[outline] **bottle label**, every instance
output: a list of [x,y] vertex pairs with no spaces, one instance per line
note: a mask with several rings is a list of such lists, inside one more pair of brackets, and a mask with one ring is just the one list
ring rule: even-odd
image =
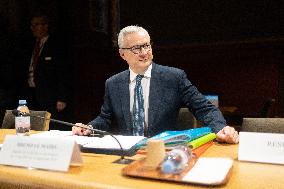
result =
[[15,127],[18,128],[20,127],[25,128],[30,128],[30,117],[28,116],[24,116],[26,117],[15,117]]

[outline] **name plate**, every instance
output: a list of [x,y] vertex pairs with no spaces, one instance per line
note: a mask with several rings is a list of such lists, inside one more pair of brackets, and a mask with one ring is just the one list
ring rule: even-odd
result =
[[73,139],[69,138],[65,138],[35,137],[22,136],[10,135],[6,135],[3,145],[0,152],[0,164],[32,168],[36,168],[49,170],[62,171],[68,171],[70,164],[78,165],[82,165],[82,159],[80,153],[79,147]]
[[238,159],[241,161],[264,162],[262,163],[284,164],[284,134],[268,133],[245,132],[240,132],[239,135],[240,137],[239,142]]

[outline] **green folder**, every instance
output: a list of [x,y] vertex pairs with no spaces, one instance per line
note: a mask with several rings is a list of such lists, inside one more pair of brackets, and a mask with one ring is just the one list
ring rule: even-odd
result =
[[188,145],[189,146],[193,149],[197,148],[202,145],[206,143],[215,139],[216,138],[216,134],[214,133],[210,133],[194,140],[189,142]]

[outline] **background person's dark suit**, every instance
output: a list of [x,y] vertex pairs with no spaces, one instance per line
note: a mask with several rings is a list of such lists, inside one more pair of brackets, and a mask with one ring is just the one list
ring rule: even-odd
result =
[[[220,111],[206,99],[188,79],[184,71],[179,69],[163,66],[153,63],[150,84],[149,101],[148,136],[152,136],[167,130],[177,130],[176,126],[177,118],[180,107],[186,105],[198,120],[211,127],[214,132],[217,132],[227,125]],[[95,119],[89,123],[96,128],[104,130],[108,130],[111,125],[111,121],[116,121],[120,132],[120,134],[128,135],[132,135],[132,124],[130,112],[129,76],[130,74],[129,70],[125,71],[115,75],[107,80],[105,86],[105,92],[104,103],[101,109],[100,115]]]
[[[58,119],[66,121],[72,121],[72,115],[70,99],[70,87],[72,83],[70,77],[70,73],[72,70],[69,57],[68,50],[59,42],[63,42],[57,39],[50,35],[42,48],[39,58],[34,71],[34,80],[36,87],[33,88],[28,86],[28,73],[35,41],[34,39],[27,47],[27,52],[25,64],[25,85],[27,90],[28,105],[30,109],[37,110],[45,110],[49,111],[54,119]],[[55,124],[51,122],[50,129],[70,130],[71,128],[67,126],[60,124]],[[61,112],[56,111],[56,101],[61,101],[67,104],[66,108]]]

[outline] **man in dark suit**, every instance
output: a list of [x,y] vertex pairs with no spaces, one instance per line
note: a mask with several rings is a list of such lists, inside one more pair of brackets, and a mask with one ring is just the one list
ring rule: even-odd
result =
[[[64,120],[68,119],[69,108],[67,103],[69,99],[69,78],[68,76],[69,72],[68,59],[66,51],[66,47],[64,47],[58,42],[62,41],[49,34],[49,20],[44,14],[36,14],[31,19],[31,24],[30,28],[34,38],[30,45],[26,45],[27,56],[26,73],[27,78],[25,82],[28,86],[28,106],[34,110],[45,110],[51,113],[52,118]],[[61,124],[57,124],[50,122],[50,129],[70,130],[70,126],[69,128]]]
[[[188,79],[184,71],[176,68],[163,66],[156,64],[152,61],[153,57],[149,34],[144,28],[136,26],[129,26],[122,29],[118,37],[118,43],[120,56],[129,64],[129,70],[124,71],[113,76],[106,81],[104,103],[101,109],[100,115],[88,124],[95,129],[109,130],[113,119],[116,120],[120,134],[129,135],[142,135],[150,137],[167,130],[177,130],[176,126],[177,118],[180,107],[186,105],[196,117],[200,121],[212,128],[213,132],[217,133],[217,140],[223,142],[234,143],[238,143],[238,134],[233,127],[226,126],[226,122],[223,117],[220,111],[206,99]],[[142,87],[142,106],[138,108],[135,105],[139,104],[135,98],[139,99],[136,85],[140,86],[141,82]],[[90,133],[90,130],[73,127],[73,134],[86,135]],[[140,84],[138,84],[136,79],[139,75],[143,75]],[[143,122],[139,124],[135,122],[139,121],[141,115]],[[135,115],[135,111],[139,111],[140,115]],[[143,127],[140,130],[136,127]]]

